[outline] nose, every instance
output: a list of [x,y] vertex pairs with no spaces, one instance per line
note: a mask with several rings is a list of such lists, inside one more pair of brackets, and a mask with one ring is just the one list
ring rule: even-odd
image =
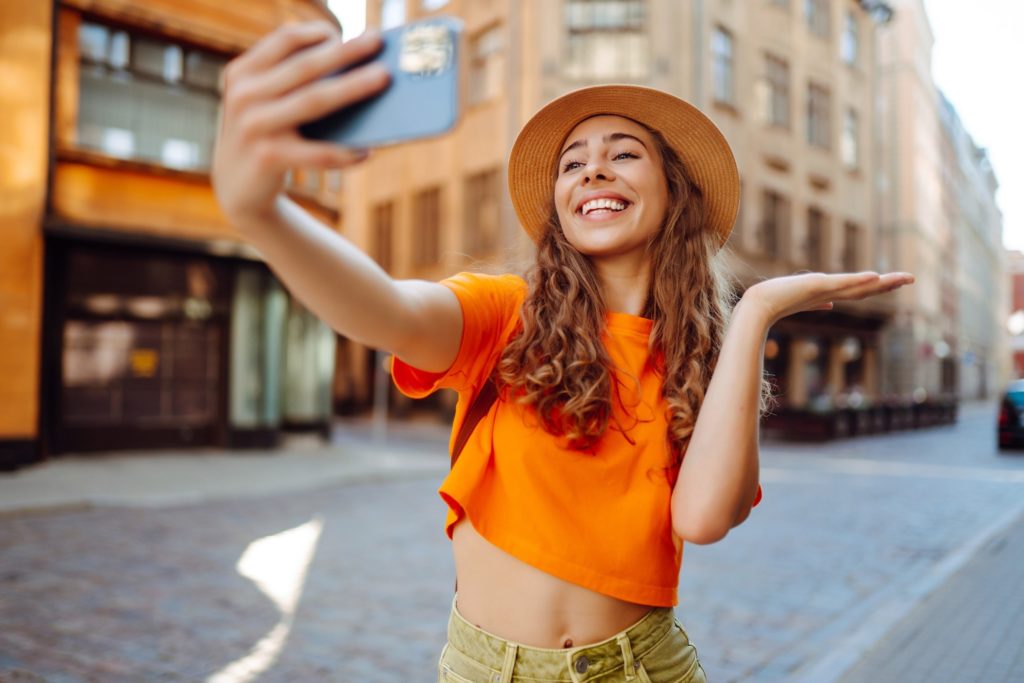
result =
[[584,169],[582,180],[583,184],[588,184],[593,181],[599,179],[606,181],[614,179],[614,175],[610,171],[604,164],[603,159],[597,158],[589,161]]

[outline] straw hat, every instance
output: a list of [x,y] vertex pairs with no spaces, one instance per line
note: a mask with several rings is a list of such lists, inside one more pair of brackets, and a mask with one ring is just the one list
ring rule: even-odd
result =
[[724,244],[732,230],[739,204],[739,176],[735,159],[724,136],[710,119],[692,105],[676,97],[655,89],[630,85],[602,85],[579,89],[555,99],[542,108],[526,123],[514,143],[509,160],[508,181],[512,202],[523,227],[536,243],[545,231],[552,194],[558,154],[571,130],[582,121],[596,115],[617,115],[632,119],[660,132],[685,164],[692,178],[703,192],[709,215],[709,227],[719,235],[720,244]]

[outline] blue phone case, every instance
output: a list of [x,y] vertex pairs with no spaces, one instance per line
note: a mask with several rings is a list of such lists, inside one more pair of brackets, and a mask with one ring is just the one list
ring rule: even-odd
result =
[[338,111],[299,128],[304,137],[329,141],[352,148],[376,147],[408,140],[438,135],[453,128],[459,117],[459,65],[462,22],[450,17],[434,17],[382,32],[384,47],[373,59],[383,61],[391,74],[391,83],[387,89],[373,98]]

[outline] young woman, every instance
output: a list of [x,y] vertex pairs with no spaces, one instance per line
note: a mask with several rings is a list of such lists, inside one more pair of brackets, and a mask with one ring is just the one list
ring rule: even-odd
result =
[[291,291],[343,336],[394,354],[393,377],[402,392],[418,397],[445,386],[459,391],[452,444],[485,387],[494,386],[497,397],[476,423],[440,493],[445,502],[459,585],[438,670],[439,681],[704,681],[695,650],[673,615],[683,543],[715,543],[745,519],[758,498],[758,422],[763,404],[762,357],[767,331],[781,317],[887,292],[914,281],[908,273],[806,274],[760,281],[731,306],[718,255],[735,219],[740,189],[734,158],[719,130],[695,108],[663,92],[630,86],[602,86],[573,92],[548,104],[525,125],[509,158],[509,185],[517,215],[538,249],[529,278],[462,273],[439,283],[394,280],[356,247],[282,197],[284,174],[289,167],[340,168],[359,162],[366,154],[300,138],[296,126],[372,95],[387,86],[388,73],[372,62],[342,76],[321,80],[328,73],[371,56],[380,48],[379,37],[369,33],[344,44],[329,24],[287,26],[269,36],[226,67],[222,125],[212,175],[219,201],[229,219],[262,253]]

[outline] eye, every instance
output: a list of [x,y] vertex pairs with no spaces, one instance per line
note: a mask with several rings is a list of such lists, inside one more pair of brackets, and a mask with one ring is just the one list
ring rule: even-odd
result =
[[584,165],[578,161],[567,161],[562,167],[562,171],[567,172],[573,170],[577,167]]
[[628,158],[633,158],[635,159],[640,157],[636,154],[631,152],[621,152],[614,157],[615,161],[623,157]]

